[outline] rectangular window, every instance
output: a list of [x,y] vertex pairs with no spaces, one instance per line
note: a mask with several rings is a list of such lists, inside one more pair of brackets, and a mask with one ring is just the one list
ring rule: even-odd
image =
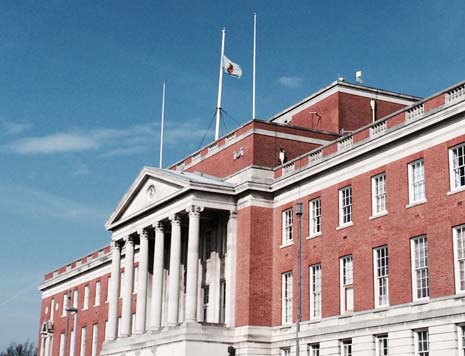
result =
[[76,288],[73,293],[73,308],[78,308],[78,291]]
[[75,352],[75,339],[76,333],[75,335],[75,330],[71,330],[70,337],[69,355],[70,356],[74,356]]
[[408,165],[408,170],[409,192],[409,203],[411,204],[424,201],[426,199],[425,192],[425,181],[424,162],[422,158],[418,160],[413,162]]
[[106,303],[110,302],[109,301],[109,297],[111,292],[111,276],[109,276],[108,279],[107,288]]
[[459,350],[460,356],[465,356],[465,326],[463,325],[461,326],[459,326]]
[[347,256],[340,259],[340,269],[341,291],[341,313],[351,312],[354,308],[354,302],[353,279],[353,260],[352,256]]
[[350,339],[346,339],[348,340],[342,340],[340,345],[341,351],[341,356],[352,356],[352,340]]
[[120,273],[120,285],[119,298],[122,298],[123,294],[124,286],[124,271]]
[[65,293],[63,296],[63,301],[62,316],[66,316],[66,310],[68,307],[68,303],[69,299],[68,297],[68,293]]
[[209,289],[209,285],[203,285],[202,289],[203,299],[202,309],[203,311],[203,321],[206,322],[208,321],[208,309],[210,296]]
[[84,287],[84,297],[83,306],[83,310],[88,309],[89,305],[89,287],[88,285]]
[[282,243],[283,245],[291,243],[293,240],[293,209],[291,208],[282,212]]
[[429,297],[429,282],[428,259],[427,239],[426,236],[420,236],[411,240],[412,269],[412,279],[413,299],[416,300]]
[[281,356],[289,356],[291,355],[290,350],[290,348],[288,347],[284,348],[281,348]]
[[292,323],[293,293],[292,272],[287,272],[282,274],[282,323],[287,324]]
[[381,214],[387,212],[387,205],[386,182],[386,176],[384,172],[372,178],[372,214],[373,216]]
[[226,281],[223,279],[221,279],[220,284],[220,318],[219,322],[221,323],[225,323],[226,300]]
[[322,293],[321,264],[317,264],[310,267],[310,319],[322,318],[321,317]]
[[348,186],[339,190],[339,225],[342,226],[348,224],[352,222],[352,187]]
[[320,345],[319,343],[315,343],[313,344],[309,344],[308,347],[308,355],[311,356],[320,356]]
[[92,339],[92,343],[91,356],[95,356],[97,355],[98,337],[98,324],[94,324],[93,327]]
[[81,332],[80,352],[80,356],[85,356],[86,354],[86,327],[82,327]]
[[317,198],[310,201],[309,206],[310,217],[309,218],[310,223],[309,234],[311,236],[316,236],[320,234],[321,234],[321,198]]
[[95,291],[95,295],[94,306],[98,306],[100,305],[101,297],[101,282],[99,281],[96,282]]
[[415,355],[418,356],[429,356],[429,335],[427,330],[423,330],[415,332]]
[[382,334],[384,335],[378,335],[375,337],[376,347],[376,356],[388,356],[389,354],[388,341],[388,335],[386,334]]
[[59,356],[64,356],[65,352],[65,333],[61,333],[60,336]]
[[456,289],[456,293],[465,292],[465,225],[462,225],[453,229],[453,238],[455,266]]
[[134,294],[137,293],[138,285],[138,274],[139,270],[137,265],[135,268],[134,266],[133,283],[133,289],[132,293]]
[[455,190],[460,188],[465,187],[465,143],[464,143],[449,150],[450,170],[450,178],[451,190]]
[[374,255],[375,289],[375,307],[380,307],[389,305],[389,269],[388,246],[383,246],[374,250]]

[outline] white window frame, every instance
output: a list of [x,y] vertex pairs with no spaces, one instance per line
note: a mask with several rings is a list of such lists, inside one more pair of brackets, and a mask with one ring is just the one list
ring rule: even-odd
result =
[[339,193],[339,227],[347,226],[352,224],[353,218],[353,213],[352,209],[353,205],[352,196],[352,186],[350,185],[339,189],[338,195]]
[[135,294],[137,293],[138,285],[138,274],[139,270],[138,266],[136,266],[134,267],[133,282],[133,288],[132,293]]
[[101,281],[99,280],[100,281],[96,281],[95,289],[94,306],[100,306],[101,302]]
[[292,271],[287,271],[289,272],[282,273],[282,324],[284,325],[291,324],[293,319],[293,275]]
[[78,302],[79,294],[78,289],[75,289],[73,292],[73,302],[72,304],[73,308],[78,308]]
[[282,245],[285,246],[293,243],[293,210],[294,209],[291,208],[284,210],[282,212]]
[[[389,253],[388,246],[384,245],[377,248],[373,249],[373,256],[374,276],[375,308],[382,307],[389,306]],[[380,292],[383,289],[385,290],[385,295],[383,299]],[[385,288],[381,286],[385,284]]]
[[[388,334],[381,334],[375,336],[375,346],[376,356],[388,356],[389,354],[389,341]],[[386,345],[383,344],[386,343]]]
[[412,162],[408,164],[408,177],[409,199],[409,204],[418,204],[426,201],[426,190],[424,160],[425,159],[421,158]]
[[[414,301],[428,299],[429,297],[429,271],[428,248],[427,235],[423,235],[411,239],[411,259],[412,281],[412,296]],[[426,288],[425,290],[427,295],[419,297],[418,294],[418,290],[420,287],[418,284],[419,279],[417,279],[417,275],[423,273],[420,271],[426,271],[426,287],[421,286],[422,290]],[[425,251],[424,256],[418,256],[418,261],[417,259],[416,250],[417,252],[416,245],[418,243],[420,243],[420,241],[424,241],[425,245]],[[426,261],[426,266],[424,265]]]
[[457,326],[458,344],[459,352],[459,356],[465,356],[465,325],[462,324]]
[[[419,330],[415,330],[414,335],[414,342],[415,356],[429,356],[430,352],[429,333],[427,329],[421,329]],[[426,344],[427,345],[421,344],[419,344],[424,342],[425,337],[426,335]],[[425,348],[426,345],[426,349]]]
[[84,326],[81,328],[81,332],[80,349],[80,356],[85,356],[86,352],[86,337],[87,331],[86,326]]
[[63,300],[62,313],[62,317],[66,316],[67,312],[66,310],[68,307],[69,300],[68,296],[68,292],[63,295]]
[[320,356],[320,343],[311,343],[313,344],[308,344],[307,347],[308,352],[308,356]]
[[65,352],[65,346],[66,348],[65,341],[65,333],[61,333],[60,336],[59,354],[59,356],[64,356]]
[[85,285],[87,286],[84,286],[84,295],[83,306],[82,310],[85,310],[89,308],[89,302],[90,292],[89,285]]
[[[340,309],[342,314],[350,313],[354,311],[354,306],[355,302],[354,297],[354,292],[353,269],[353,255],[348,255],[340,258]],[[352,294],[352,308],[349,308],[347,301],[350,299],[347,296],[350,289]]]
[[454,259],[455,281],[456,293],[465,293],[465,225],[461,225],[453,228],[453,241]]
[[291,354],[290,350],[291,351],[290,347],[284,347],[280,349],[280,356],[290,356]]
[[[450,187],[451,192],[459,190],[465,189],[465,182],[462,181],[461,176],[463,174],[465,174],[465,143],[463,143],[450,148],[449,151]],[[456,157],[460,157],[462,160],[461,165]]]
[[93,324],[92,335],[92,341],[91,356],[97,356],[98,338],[98,324]]
[[352,351],[353,346],[352,341],[352,339],[347,339],[343,340],[340,340],[340,355],[343,356],[352,356],[353,352]]
[[111,285],[112,279],[111,281],[111,276],[108,277],[107,286],[107,291],[105,303],[108,303],[109,302],[109,298],[111,291]]
[[320,319],[322,316],[322,275],[321,264],[316,264],[309,267],[310,295],[310,320],[316,319]]
[[384,171],[383,173],[376,175],[371,178],[372,194],[372,216],[377,216],[387,214],[387,186],[386,175]]
[[125,272],[123,271],[121,272],[120,273],[120,279],[119,288],[120,286],[119,294],[119,298],[122,298],[123,296],[124,284],[124,280]]
[[321,197],[317,197],[319,198],[312,199],[309,203],[309,235],[310,237],[314,237],[318,236],[322,234],[322,226],[321,203]]

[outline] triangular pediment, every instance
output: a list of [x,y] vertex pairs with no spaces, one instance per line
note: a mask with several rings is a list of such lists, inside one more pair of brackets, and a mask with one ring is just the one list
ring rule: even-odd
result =
[[126,220],[172,197],[189,187],[189,182],[161,169],[145,167],[138,176],[128,191],[121,200],[116,208],[113,212],[106,224],[107,228],[119,221]]

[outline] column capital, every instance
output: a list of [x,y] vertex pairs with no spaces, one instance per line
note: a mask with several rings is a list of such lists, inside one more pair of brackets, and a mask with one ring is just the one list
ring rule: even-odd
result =
[[204,206],[192,205],[186,208],[186,212],[189,213],[189,216],[196,216],[200,215],[200,213],[204,210]]
[[128,236],[124,239],[126,244],[133,245],[134,245],[135,241],[135,237],[131,235]]
[[181,221],[180,216],[177,214],[175,214],[171,216],[170,215],[169,220],[170,220],[172,225],[180,225]]
[[152,226],[156,232],[164,232],[164,228],[163,224],[159,221],[152,225]]
[[232,219],[237,219],[237,214],[238,214],[236,209],[232,210],[230,210],[229,213],[229,218]]
[[120,240],[115,240],[111,242],[111,248],[114,249],[121,250],[123,244],[122,243]]
[[138,234],[140,239],[148,239],[148,232],[147,228],[142,228],[137,231]]

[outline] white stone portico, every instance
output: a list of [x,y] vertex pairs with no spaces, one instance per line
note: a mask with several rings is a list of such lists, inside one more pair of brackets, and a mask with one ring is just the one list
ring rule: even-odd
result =
[[[236,203],[233,198],[234,186],[218,179],[195,174],[145,167],[112,214],[106,225],[107,229],[112,232],[112,257],[108,323],[102,355],[125,354],[135,348],[126,346],[139,343],[157,345],[157,354],[188,355],[187,349],[196,343],[204,343],[208,339],[207,348],[202,348],[204,355],[215,355],[226,352],[230,338],[209,338],[207,330],[222,334],[229,327],[234,326],[235,247],[236,231]],[[134,253],[138,249],[138,273],[134,274]],[[137,277],[136,306],[133,306],[133,286]],[[155,355],[153,347],[139,349],[148,355]],[[118,298],[122,295],[121,313],[118,315]],[[121,281],[121,269],[124,269],[123,281]],[[131,320],[135,308],[135,321]]]

